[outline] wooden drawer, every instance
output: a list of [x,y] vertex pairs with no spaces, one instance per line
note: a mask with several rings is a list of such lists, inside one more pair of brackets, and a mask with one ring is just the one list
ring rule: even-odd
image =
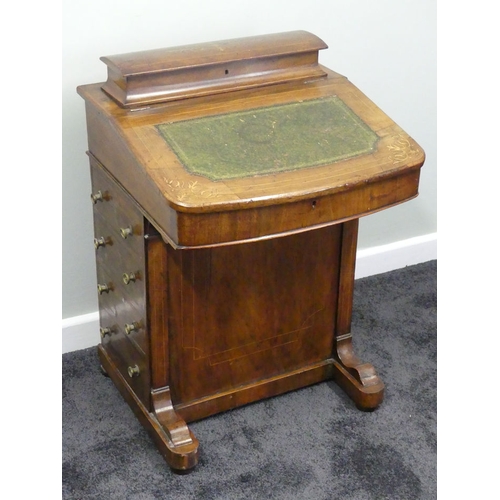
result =
[[147,408],[150,404],[150,378],[148,358],[140,351],[135,346],[125,334],[119,332],[109,336],[105,336],[102,342],[102,345],[108,354],[114,361],[120,372],[129,385]]
[[139,285],[135,294],[131,293],[124,293],[123,289],[125,285],[112,279],[101,266],[97,266],[98,285],[105,283],[110,290],[99,294],[99,303],[101,326],[111,330],[109,335],[116,333],[122,333],[145,355],[149,354],[147,335],[146,330],[147,326],[146,313],[146,300],[144,287]]
[[[96,247],[96,256],[101,259],[115,261],[119,259],[125,263],[134,260],[144,252],[143,229],[143,220],[140,214],[134,218],[130,217],[122,217],[119,221],[111,210],[107,215],[104,210],[94,207],[94,243]],[[130,228],[131,232],[125,239],[121,234],[122,230],[126,230]]]
[[140,224],[142,220],[142,216],[135,203],[125,190],[108,174],[101,169],[99,165],[91,158],[92,197],[94,201],[94,211],[102,214],[105,220],[114,220],[119,228],[124,228],[131,224]]
[[105,262],[110,266],[120,261],[124,267],[135,266],[138,258],[143,264],[144,244],[143,217],[128,194],[101,169],[91,160],[92,185],[93,195],[98,197],[94,204],[94,230],[96,250],[96,257]]

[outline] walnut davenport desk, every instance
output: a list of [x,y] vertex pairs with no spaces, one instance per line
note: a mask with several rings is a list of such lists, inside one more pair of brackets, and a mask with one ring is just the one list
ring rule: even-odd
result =
[[327,45],[311,33],[299,31],[106,57],[107,82],[78,86],[78,93],[85,99],[93,201],[101,341],[98,351],[102,365],[174,471],[189,471],[198,462],[198,441],[186,424],[210,415],[333,378],[361,410],[372,410],[382,402],[384,386],[372,365],[357,358],[352,347],[351,324],[358,218],[416,197],[424,152],[408,135],[344,77],[318,64],[318,53]]

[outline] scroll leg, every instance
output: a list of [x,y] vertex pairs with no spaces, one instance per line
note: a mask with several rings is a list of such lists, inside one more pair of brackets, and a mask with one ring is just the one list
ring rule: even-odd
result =
[[333,349],[334,369],[333,378],[351,398],[359,409],[366,410],[373,410],[382,403],[384,392],[384,384],[377,375],[374,368],[371,364],[362,362],[355,356],[352,343],[351,326],[357,241],[358,227],[358,220],[356,219],[343,223],[342,234],[340,262],[339,293],[336,326],[336,332]]
[[334,363],[334,378],[338,384],[349,396],[360,410],[368,411],[373,410],[381,404],[384,394],[384,385],[371,364],[360,361],[355,355],[353,350],[351,333],[337,336]]
[[103,367],[110,377],[143,426],[147,430],[163,457],[174,472],[182,473],[189,472],[198,464],[198,450],[199,442],[178,414],[174,410],[170,396],[170,390],[166,388],[156,391],[151,391],[153,411],[148,410],[130,387],[112,359],[100,344],[98,350],[99,357]]
[[151,391],[154,412],[154,416],[168,438],[167,453],[163,455],[174,472],[189,472],[198,463],[198,441],[188,427],[185,421],[175,412],[171,399],[169,388]]

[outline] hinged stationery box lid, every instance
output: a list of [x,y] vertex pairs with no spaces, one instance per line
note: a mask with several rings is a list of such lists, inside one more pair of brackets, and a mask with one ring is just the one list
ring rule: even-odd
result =
[[132,107],[186,98],[268,85],[307,78],[315,78],[327,76],[318,64],[318,51],[328,47],[319,37],[305,31],[290,32],[236,39],[103,57],[101,59],[108,67],[108,78],[102,88],[109,95],[122,107]]

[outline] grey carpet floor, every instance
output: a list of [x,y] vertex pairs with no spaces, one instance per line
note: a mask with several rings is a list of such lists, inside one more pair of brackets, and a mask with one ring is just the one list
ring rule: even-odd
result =
[[437,403],[436,398],[436,308],[436,260],[356,281],[352,330],[357,356],[372,363],[385,384],[385,401],[375,412],[360,412],[333,382],[326,382],[189,424],[200,442],[200,464],[188,475],[173,474],[110,380],[101,374],[95,348],[63,354],[63,470],[63,499],[143,500],[162,499],[203,499],[350,500],[379,499],[403,500],[436,498]]

